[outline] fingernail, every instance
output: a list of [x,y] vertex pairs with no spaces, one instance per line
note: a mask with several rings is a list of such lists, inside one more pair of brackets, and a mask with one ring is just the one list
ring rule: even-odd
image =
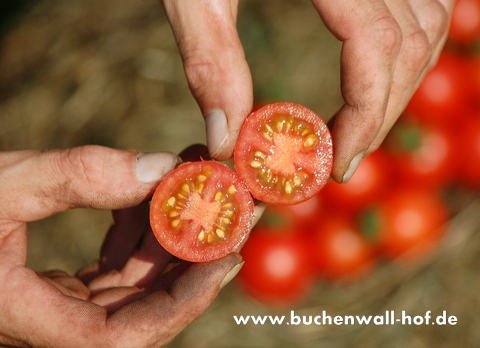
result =
[[158,181],[164,178],[168,173],[174,169],[178,162],[178,156],[174,154],[170,153],[162,152],[157,153],[139,153],[136,158],[136,165],[135,172],[137,180],[141,182],[148,183]]
[[345,183],[349,181],[356,171],[360,163],[364,156],[363,153],[359,153],[352,159],[349,165],[347,170],[344,175],[342,179],[342,183]]
[[241,262],[233,267],[226,275],[223,280],[221,284],[220,283],[220,288],[222,288],[228,284],[238,273],[242,267],[244,263],[244,261]]
[[221,151],[224,144],[228,138],[228,134],[227,119],[225,114],[223,110],[219,109],[213,109],[204,115],[206,124],[207,142],[208,149],[211,157],[213,157]]

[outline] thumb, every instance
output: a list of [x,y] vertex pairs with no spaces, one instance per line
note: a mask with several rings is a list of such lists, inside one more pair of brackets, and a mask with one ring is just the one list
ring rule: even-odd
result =
[[236,21],[238,1],[212,0],[203,1],[193,0],[163,0],[164,8],[174,33],[182,58],[187,79],[193,95],[197,101],[206,122],[207,142],[210,156],[218,160],[225,160],[231,157],[241,127],[245,118],[251,110],[253,101],[253,91],[251,75],[236,28]]
[[140,154],[98,146],[90,145],[63,150],[37,151],[23,151],[0,153],[0,162],[0,217],[21,222],[38,220],[58,212],[72,208],[119,209],[137,205],[150,197],[158,183],[168,172],[174,169],[177,163],[177,156],[169,153]]

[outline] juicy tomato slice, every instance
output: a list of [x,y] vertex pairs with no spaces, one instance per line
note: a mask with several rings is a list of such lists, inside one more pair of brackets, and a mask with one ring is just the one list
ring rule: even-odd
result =
[[150,218],[152,229],[158,241],[170,253],[184,260],[195,262],[205,262],[220,258],[235,250],[245,238],[251,227],[254,207],[252,198],[246,186],[238,177],[235,172],[226,166],[217,162],[209,161],[191,162],[183,164],[173,171],[159,184],[152,198],[150,214]]
[[234,153],[235,167],[239,175],[246,183],[254,197],[267,203],[285,205],[300,203],[315,195],[326,183],[331,173],[333,156],[331,135],[325,123],[319,116],[309,109],[301,105],[290,103],[273,103],[265,106],[250,114],[245,121],[241,130]]

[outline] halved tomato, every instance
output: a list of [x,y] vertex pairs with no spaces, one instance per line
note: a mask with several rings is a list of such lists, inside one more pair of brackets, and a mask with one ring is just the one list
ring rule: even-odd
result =
[[234,154],[235,167],[239,176],[244,180],[255,198],[268,203],[286,205],[300,203],[315,195],[326,183],[331,173],[333,157],[332,152],[332,141],[330,133],[324,121],[316,114],[306,107],[292,103],[273,103],[265,106],[250,114],[245,121],[239,135]]
[[210,161],[201,161],[182,164],[168,175],[158,186],[153,196],[151,204],[150,219],[153,232],[160,243],[168,252],[184,260],[196,262],[205,262],[220,258],[235,250],[245,238],[251,227],[254,209],[253,200],[246,186],[238,177],[234,171],[221,163]]

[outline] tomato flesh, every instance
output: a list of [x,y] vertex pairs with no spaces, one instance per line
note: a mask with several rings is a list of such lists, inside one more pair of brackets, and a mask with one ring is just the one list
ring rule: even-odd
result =
[[184,163],[168,175],[157,188],[152,199],[150,217],[152,229],[160,244],[170,253],[184,260],[196,262],[205,262],[220,258],[235,250],[245,238],[250,229],[253,216],[253,201],[248,189],[233,170],[222,164],[210,161]]
[[267,203],[288,205],[303,202],[317,193],[326,183],[330,175],[332,166],[332,142],[330,133],[324,121],[311,110],[298,104],[288,103],[276,103],[267,105],[250,114],[245,121],[240,133],[234,154],[235,160],[235,167],[239,175],[246,183],[254,197]]

